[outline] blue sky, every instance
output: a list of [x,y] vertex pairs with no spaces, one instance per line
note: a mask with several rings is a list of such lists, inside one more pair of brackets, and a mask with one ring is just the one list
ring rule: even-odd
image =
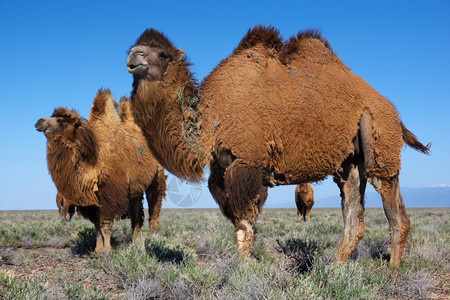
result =
[[[54,209],[56,191],[47,170],[45,137],[33,128],[39,118],[49,116],[55,107],[64,106],[77,109],[82,116],[87,117],[93,97],[100,87],[110,88],[116,99],[130,94],[132,77],[126,70],[127,51],[144,29],[152,27],[165,33],[177,47],[184,49],[193,65],[191,69],[200,80],[231,52],[250,27],[260,24],[275,25],[285,39],[305,28],[320,28],[335,52],[349,68],[395,104],[405,125],[425,143],[432,142],[432,156],[426,156],[406,147],[402,152],[401,186],[409,187],[450,186],[450,132],[450,72],[450,1],[187,1],[0,1],[0,142],[0,210],[19,209]],[[293,186],[270,189],[268,202],[274,204],[293,200]],[[339,192],[330,179],[314,186],[316,199],[333,195],[339,205]],[[214,202],[204,184],[201,199],[196,206],[215,206]],[[164,207],[175,207],[168,200]]]

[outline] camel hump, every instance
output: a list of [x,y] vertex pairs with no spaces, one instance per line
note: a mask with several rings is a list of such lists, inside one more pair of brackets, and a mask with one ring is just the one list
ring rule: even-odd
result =
[[333,55],[335,55],[329,43],[326,39],[322,37],[321,32],[319,29],[310,28],[305,30],[301,31],[295,36],[291,36],[288,40],[284,42],[284,45],[279,55],[279,60],[284,64],[289,64],[291,60],[293,55],[301,51],[301,41],[308,39],[314,39],[319,41],[323,44],[325,48],[329,49]]
[[309,28],[309,29],[304,30],[299,32],[297,35],[297,40],[300,41],[303,39],[316,39],[322,42],[327,48],[331,50],[331,47],[329,43],[326,39],[322,37],[320,29]]
[[128,121],[133,120],[133,118],[131,112],[131,105],[129,99],[129,98],[123,96],[123,97],[120,98],[120,104],[118,109],[118,113],[122,121]]
[[99,89],[93,101],[90,113],[90,115],[97,116],[97,117],[102,115],[111,113],[115,113],[116,109],[118,105],[113,99],[111,93],[109,89]]
[[418,151],[428,155],[430,154],[430,151],[431,143],[428,143],[426,146],[421,143],[414,134],[407,129],[404,125],[402,121],[401,123],[402,133],[404,142],[409,146]]
[[249,29],[247,33],[243,38],[235,49],[234,48],[233,54],[236,54],[241,51],[253,47],[258,44],[263,44],[266,48],[273,49],[279,51],[283,48],[283,43],[279,33],[279,30],[272,26],[266,26],[260,25]]

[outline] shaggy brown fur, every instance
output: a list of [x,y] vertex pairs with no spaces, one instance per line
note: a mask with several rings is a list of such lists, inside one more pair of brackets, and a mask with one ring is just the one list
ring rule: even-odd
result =
[[110,232],[113,219],[119,219],[126,214],[132,219],[133,241],[141,229],[144,218],[142,203],[143,194],[145,190],[149,206],[150,217],[149,224],[151,233],[156,227],[161,207],[162,199],[165,193],[165,176],[163,170],[151,154],[140,129],[135,123],[130,111],[130,102],[123,98],[118,113],[115,109],[117,105],[112,98],[109,90],[99,90],[93,102],[90,114],[87,120],[82,119],[75,111],[64,108],[56,108],[51,118],[39,119],[35,126],[37,130],[44,132],[47,139],[47,161],[50,174],[58,190],[58,194],[64,199],[63,207],[68,208],[76,206],[83,216],[93,222],[97,230],[97,239],[96,252],[110,249]]
[[303,218],[303,222],[310,221],[310,212],[314,203],[314,199],[313,190],[310,184],[306,183],[304,184],[298,184],[295,190],[295,202],[296,202],[298,218],[301,219]]
[[[331,50],[329,45],[318,32],[309,30],[282,42],[277,30],[260,26],[250,30],[232,54],[221,62],[205,79],[199,87],[200,98],[192,110],[186,109],[187,100],[197,97],[185,60],[172,58],[167,62],[160,55],[175,47],[169,42],[160,48],[149,48],[139,42],[150,38],[148,31],[144,32],[130,52],[127,65],[134,78],[132,95],[133,111],[137,124],[141,127],[149,145],[162,165],[175,175],[193,180],[200,179],[204,165],[209,164],[211,169],[209,187],[224,214],[234,223],[240,257],[248,255],[252,247],[254,222],[266,198],[266,187],[287,184],[297,184],[318,181],[332,174],[341,189],[345,229],[335,261],[343,262],[362,236],[363,191],[356,186],[365,186],[366,177],[382,195],[389,221],[394,252],[390,263],[398,264],[404,244],[409,228],[409,222],[399,193],[393,193],[391,189],[398,189],[396,178],[400,169],[400,151],[404,143],[427,154],[428,147],[423,145],[404,128],[393,106],[363,80],[352,73]],[[184,128],[193,128],[190,135]],[[346,182],[339,182],[343,178],[349,178]]]
[[245,50],[253,47],[258,44],[261,44],[268,49],[273,49],[276,51],[281,51],[283,47],[283,43],[279,35],[279,31],[272,26],[267,27],[261,26],[257,26],[252,29],[249,29],[246,35],[242,39],[238,45],[233,51],[232,55],[236,55]]

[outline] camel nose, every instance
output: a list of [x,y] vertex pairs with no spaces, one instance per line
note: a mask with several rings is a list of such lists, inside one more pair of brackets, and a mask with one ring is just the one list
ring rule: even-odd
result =
[[142,46],[135,46],[130,50],[129,55],[127,59],[127,69],[129,73],[135,74],[139,74],[143,73],[147,70],[148,66],[148,62],[145,59],[144,55],[144,51],[142,50]]
[[40,119],[39,119],[35,125],[36,130],[41,132],[46,130],[49,127],[46,124],[44,119],[42,118]]

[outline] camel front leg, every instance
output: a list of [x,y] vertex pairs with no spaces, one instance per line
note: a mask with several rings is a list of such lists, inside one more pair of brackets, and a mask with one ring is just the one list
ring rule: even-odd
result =
[[[244,212],[235,212],[235,217],[233,222],[235,227],[235,237],[238,250],[238,254],[239,258],[244,258],[249,257],[253,250],[254,240],[254,234],[255,232],[254,227],[257,218],[261,210],[262,203],[264,203],[267,197],[267,191],[263,191],[248,202],[244,204],[245,206]],[[231,201],[239,201],[239,199],[231,199]]]
[[245,258],[249,256],[253,250],[254,236],[254,227],[256,220],[267,197],[267,188],[262,185],[262,173],[260,168],[249,166],[236,160],[225,171],[217,165],[211,163],[211,175],[208,182],[208,186],[214,198],[218,204],[223,214],[230,219],[235,227],[235,235],[239,258]]
[[310,215],[311,209],[307,209],[306,214],[306,218],[309,223],[310,220]]
[[165,197],[166,189],[167,189],[166,184],[166,177],[164,173],[164,169],[160,166],[158,166],[158,170],[151,184],[146,191],[146,198],[148,203],[149,221],[149,231],[151,235],[155,232],[159,222],[159,218],[161,211],[163,198]]
[[113,221],[111,220],[107,220],[100,222],[100,224],[95,225],[97,233],[97,240],[96,244],[95,253],[107,252],[111,250],[110,237],[111,239],[111,232]]
[[129,215],[131,220],[132,232],[132,242],[136,239],[138,235],[141,230],[144,220],[144,215],[142,201],[143,197],[143,193],[140,194],[140,195],[129,200]]
[[363,206],[365,187],[367,182],[363,174],[363,162],[360,162],[356,164],[348,164],[344,166],[344,171],[338,175],[334,175],[334,180],[338,185],[341,191],[341,202],[344,224],[344,229],[342,237],[339,244],[338,250],[336,255],[335,262],[344,263],[348,258],[350,254],[362,238],[364,235],[364,206]]
[[305,205],[303,205],[302,208],[302,217],[304,222],[306,222],[307,209]]
[[300,193],[296,190],[300,187],[297,186],[295,193],[295,201],[297,209],[297,215],[299,220],[302,220],[303,218],[303,208],[304,208],[301,200]]

